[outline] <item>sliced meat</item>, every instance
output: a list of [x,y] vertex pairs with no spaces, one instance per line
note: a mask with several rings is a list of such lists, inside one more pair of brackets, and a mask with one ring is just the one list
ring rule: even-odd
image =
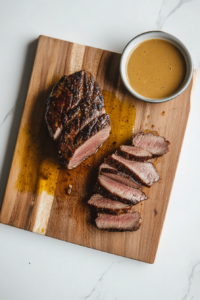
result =
[[127,214],[122,214],[117,216],[106,214],[99,214],[99,216],[95,220],[97,228],[106,230],[111,231],[120,231],[118,232],[127,231],[135,231],[139,229],[141,224],[141,214],[138,212],[137,211]]
[[82,130],[77,133],[77,129],[79,125],[78,122],[71,128],[70,132],[66,131],[61,140],[58,146],[59,151],[59,159],[68,169],[72,169],[79,165],[82,161],[86,159],[91,155],[95,153],[98,149],[106,140],[109,136],[111,128],[110,125],[110,119],[108,114],[104,114],[99,117],[94,119],[88,124]]
[[122,145],[117,152],[125,158],[130,160],[141,161],[145,161],[152,158],[152,154],[144,149],[140,147],[134,146],[126,146]]
[[95,187],[95,192],[104,196],[111,199],[123,202],[124,203],[133,205],[136,204],[141,201],[147,199],[147,196],[139,189],[132,188],[125,185],[110,178],[103,175],[99,175],[97,183]]
[[59,140],[62,132],[65,128],[67,126],[68,122],[73,120],[76,116],[80,118],[81,128],[82,128],[94,118],[104,113],[105,113],[104,104],[104,99],[101,93],[101,90],[97,82],[95,82],[93,76],[88,72],[84,70],[75,73],[68,76],[63,76],[59,81],[52,91],[50,95],[47,100],[47,106],[45,115],[45,119],[47,124],[50,135],[54,140]]
[[131,187],[136,188],[140,188],[141,186],[142,185],[137,182],[130,176],[117,170],[117,169],[108,165],[104,163],[100,166],[99,171],[99,173],[104,175],[115,180],[124,184]]
[[153,183],[158,181],[159,180],[159,176],[156,170],[152,164],[148,162],[139,162],[127,160],[124,158],[120,156],[113,154],[104,161],[108,164],[116,168],[121,172],[123,172],[127,174],[133,178],[138,182],[148,187],[150,187]]
[[110,120],[109,115],[105,113],[104,100],[99,85],[90,73],[84,70],[82,70],[71,75],[62,77],[52,91],[47,101],[47,106],[45,116],[46,121],[50,135],[54,140],[59,142],[58,148],[59,158],[66,167],[70,169],[74,168],[80,164],[84,160],[97,151],[100,146],[105,142],[109,135],[110,131]]
[[124,213],[129,213],[133,211],[134,211],[133,207],[131,206],[118,201],[111,200],[102,196],[99,194],[94,194],[90,199],[88,202],[88,204],[89,204],[96,208],[97,211],[102,213],[106,213],[116,215]]
[[161,156],[168,152],[169,151],[168,147],[170,143],[163,137],[152,134],[154,133],[149,133],[145,134],[143,133],[139,133],[133,138],[132,143],[135,146],[140,147],[147,151],[148,151],[154,156]]

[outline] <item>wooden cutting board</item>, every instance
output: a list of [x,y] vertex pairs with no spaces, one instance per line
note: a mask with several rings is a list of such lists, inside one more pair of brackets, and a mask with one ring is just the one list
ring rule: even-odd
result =
[[[136,99],[124,88],[120,78],[119,71],[120,54],[51,38],[44,36],[40,36],[26,101],[6,190],[0,216],[0,222],[12,226],[48,236],[84,246],[150,263],[154,262],[171,192],[186,127],[190,109],[190,101],[194,78],[184,93],[170,102],[158,104],[145,103]],[[137,205],[137,209],[142,212],[142,227],[136,232],[113,233],[99,230],[93,225],[94,216],[87,202],[92,192],[97,176],[98,167],[109,154],[115,151],[120,144],[131,144],[132,129],[136,133],[140,131],[156,131],[170,141],[170,152],[157,160],[155,166],[160,176],[161,180],[150,188],[143,188],[149,199]],[[60,167],[57,158],[57,146],[49,137],[44,119],[46,100],[52,88],[61,76],[70,74],[81,69],[85,69],[91,72],[102,88],[105,99],[106,110],[111,116],[112,133],[109,139],[98,152],[75,169],[70,171]],[[72,185],[72,193],[68,195],[69,185]]]

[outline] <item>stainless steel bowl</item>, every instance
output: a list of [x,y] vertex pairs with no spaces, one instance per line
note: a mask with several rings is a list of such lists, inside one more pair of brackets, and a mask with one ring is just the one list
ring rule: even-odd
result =
[[[158,103],[165,102],[171,100],[175,98],[179,95],[186,89],[190,82],[192,78],[193,72],[193,65],[191,57],[189,52],[183,43],[178,39],[172,35],[162,31],[150,31],[141,34],[133,38],[125,47],[122,54],[120,64],[120,72],[122,80],[124,84],[131,94],[138,98],[139,99],[146,102]],[[185,78],[182,84],[178,90],[175,93],[168,97],[157,99],[152,99],[144,97],[136,92],[130,85],[128,81],[127,72],[127,61],[130,54],[133,50],[135,48],[142,42],[146,41],[151,39],[162,39],[170,42],[173,44],[180,50],[184,57],[186,64],[186,73]]]

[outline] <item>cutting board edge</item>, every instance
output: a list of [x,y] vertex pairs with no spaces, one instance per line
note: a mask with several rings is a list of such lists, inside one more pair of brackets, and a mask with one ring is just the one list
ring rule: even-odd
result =
[[23,117],[24,117],[28,101],[27,102],[28,97],[31,87],[31,82],[33,79],[35,63],[37,58],[37,53],[39,49],[39,44],[41,39],[40,36],[38,37],[37,46],[34,59],[32,68],[31,73],[30,79],[27,91],[25,100],[24,102],[23,109],[19,126],[16,141],[15,146],[13,152],[12,159],[10,167],[10,169],[8,177],[4,194],[2,204],[0,208],[0,223],[8,225],[8,224],[10,217],[9,215],[9,219],[7,221],[3,221],[2,218],[3,211],[6,204],[4,200],[6,197],[7,189],[8,191],[9,180],[11,176],[11,170],[13,169],[14,163],[14,157],[16,152],[17,146],[19,140],[20,132],[21,127],[22,129]]
[[[174,185],[174,179],[172,184],[170,193],[169,200],[167,204],[167,206],[165,214],[161,227],[161,229],[158,241],[157,242],[156,250],[154,254],[153,256],[152,254],[152,259],[149,260],[151,261],[150,263],[154,264],[157,254],[159,245],[160,243],[160,239],[162,234],[163,228],[165,221],[169,205],[171,197],[172,190]],[[192,87],[190,95],[190,109],[191,111],[191,106],[192,98],[194,93],[196,81],[196,78],[198,70],[196,69],[195,68],[193,72],[192,83]],[[176,167],[175,176],[179,165],[180,157],[185,137],[185,133],[184,134],[184,138],[183,138],[179,153],[177,166]],[[187,122],[185,124],[185,128],[184,132],[185,132],[187,127],[190,114],[190,110],[187,118]],[[175,179],[175,177],[173,178]]]
[[[97,49],[102,51],[111,52],[115,54],[119,54],[121,55],[122,53],[110,50],[103,49],[98,47],[90,46],[91,45],[82,44],[75,42],[71,41],[67,41],[67,42],[71,43],[71,44],[75,44],[80,46],[84,46],[90,48]],[[41,38],[46,38],[59,41],[65,42],[67,40],[52,37],[44,35],[42,35],[42,34],[38,36],[38,41]]]

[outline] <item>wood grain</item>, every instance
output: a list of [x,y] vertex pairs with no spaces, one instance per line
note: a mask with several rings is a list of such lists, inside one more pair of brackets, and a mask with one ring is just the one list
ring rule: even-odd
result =
[[[17,141],[9,177],[0,216],[0,222],[6,224],[66,241],[92,248],[150,263],[154,262],[171,192],[189,114],[191,94],[194,78],[185,92],[174,100],[166,103],[156,104],[144,103],[131,96],[122,84],[119,73],[120,54],[46,37],[40,35],[33,69]],[[47,96],[58,79],[65,74],[67,75],[81,69],[85,69],[91,72],[103,90],[114,94],[121,102],[122,108],[128,100],[136,109],[136,119],[134,131],[154,130],[171,142],[170,152],[156,161],[155,165],[161,180],[150,188],[143,188],[150,199],[136,206],[142,213],[143,222],[140,230],[136,232],[113,233],[97,230],[93,224],[93,215],[86,202],[91,194],[97,175],[98,166],[102,162],[104,157],[114,150],[108,142],[94,155],[74,170],[67,172],[65,169],[54,167],[54,177],[52,181],[52,191],[42,189],[47,179],[43,178],[38,184],[39,177],[41,180],[41,166],[44,162],[45,156],[50,157],[52,167],[57,165],[56,147],[49,137],[44,120],[44,114]],[[15,185],[19,178],[22,168],[19,157],[27,145],[27,141],[24,137],[24,131],[26,127],[31,128],[31,133],[37,141],[37,151],[43,151],[43,159],[37,164],[29,164],[28,160],[34,159],[27,156],[27,163],[30,167],[26,174],[27,179],[34,172],[37,187],[22,191]],[[66,188],[69,184],[73,184],[72,195],[66,195]],[[131,130],[127,136],[124,132],[124,139],[131,135]]]

